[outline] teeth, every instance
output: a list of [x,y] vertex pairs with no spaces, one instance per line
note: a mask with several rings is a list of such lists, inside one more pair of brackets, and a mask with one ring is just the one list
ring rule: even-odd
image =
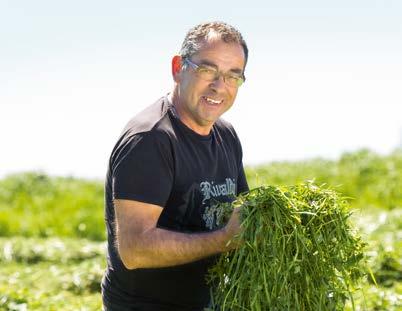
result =
[[204,97],[209,103],[214,104],[219,104],[223,101],[221,100],[217,101],[219,100],[214,100],[210,98],[206,97]]

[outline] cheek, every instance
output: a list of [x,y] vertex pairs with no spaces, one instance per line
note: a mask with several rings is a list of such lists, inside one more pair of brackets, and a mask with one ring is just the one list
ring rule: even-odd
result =
[[208,86],[209,85],[205,83],[202,81],[198,81],[200,82],[195,82],[190,85],[189,86],[189,91],[194,100],[199,100],[202,95],[209,93]]
[[235,99],[237,94],[237,90],[238,89],[229,91],[229,96],[232,102],[232,104]]
[[186,80],[186,82],[181,85],[184,92],[190,96],[194,96],[198,91],[199,93],[200,88],[199,84],[196,81],[192,80]]

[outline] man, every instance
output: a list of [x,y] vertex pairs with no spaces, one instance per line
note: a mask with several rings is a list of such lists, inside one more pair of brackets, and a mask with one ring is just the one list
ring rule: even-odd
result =
[[236,195],[248,189],[243,167],[241,145],[232,126],[219,117],[233,105],[239,87],[244,81],[244,74],[248,53],[247,46],[240,33],[232,26],[219,22],[200,24],[190,30],[186,36],[179,55],[172,58],[173,92],[164,97],[132,119],[124,130],[111,155],[106,184],[106,222],[108,234],[108,267],[102,282],[102,296],[105,310],[203,310],[210,302],[210,291],[204,279],[217,254],[236,247],[228,243],[240,230],[237,209],[233,212],[227,224],[222,224],[220,202],[232,202]]

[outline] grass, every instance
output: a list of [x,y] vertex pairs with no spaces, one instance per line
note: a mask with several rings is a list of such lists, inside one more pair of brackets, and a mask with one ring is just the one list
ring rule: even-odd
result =
[[[356,211],[353,217],[353,221],[360,230],[363,238],[368,244],[367,254],[369,258],[369,265],[375,277],[377,284],[375,284],[369,279],[361,285],[363,290],[355,295],[356,305],[356,310],[394,311],[398,310],[402,310],[402,208],[398,208],[391,210],[383,210],[376,208],[368,208],[368,209]],[[350,310],[350,305],[348,305],[346,310]]]
[[309,182],[295,186],[283,187],[268,186],[256,188],[232,204],[241,208],[242,224],[243,230],[239,237],[242,242],[239,248],[231,252],[223,254],[210,272],[211,283],[216,285],[214,289],[214,300],[222,310],[307,310],[343,310],[347,298],[354,300],[351,292],[362,276],[366,273],[363,252],[365,244],[353,230],[349,220],[350,214],[344,199],[334,191]]
[[105,245],[103,242],[97,242],[81,239],[56,239],[12,237],[14,238],[0,238],[0,250],[2,250],[0,260],[0,310],[101,310],[100,287],[100,282],[105,265],[104,249]]
[[293,162],[276,162],[265,165],[254,167],[250,167],[245,171],[251,188],[254,188],[264,184],[269,185],[294,185],[309,180],[313,180],[318,184],[326,184],[341,193],[345,196],[351,198],[350,202],[351,208],[364,208],[373,207],[390,210],[402,207],[402,149],[397,149],[392,153],[385,156],[381,156],[368,150],[364,149],[353,153],[346,153],[341,156],[339,160],[333,161],[322,159],[313,159],[305,161]]
[[[0,241],[0,310],[67,310],[101,310],[101,302],[99,285],[103,271],[106,265],[104,254],[105,250],[105,243],[75,238],[49,238],[3,237]],[[402,242],[401,209],[390,210],[376,210],[354,213],[354,219],[368,245],[369,264],[374,273],[377,280],[378,286],[367,280],[361,284],[363,291],[354,293],[356,310],[396,311],[402,309],[402,286],[401,279],[402,275],[401,258]],[[351,310],[351,306],[348,301],[345,310]]]
[[101,182],[61,177],[50,177],[42,173],[34,172],[11,175],[0,181],[0,236],[12,236],[17,235],[39,237],[69,237],[86,238],[99,241],[106,239],[103,211],[103,186]]
[[[69,237],[86,238],[102,242],[106,237],[106,231],[104,226],[103,185],[102,181],[94,181],[62,177],[50,177],[40,172],[29,172],[7,176],[0,181],[0,236],[12,236],[17,235],[31,237]],[[330,161],[319,159],[293,163],[283,162],[272,163],[268,165],[247,168],[246,173],[251,189],[263,185],[293,185],[313,178],[317,184],[326,184],[350,199],[350,205],[355,209],[374,207],[389,210],[402,207],[402,150],[397,150],[387,156],[380,156],[367,150],[362,150],[354,153],[345,154],[337,161]]]
[[[103,209],[103,182],[65,177],[52,177],[40,172],[30,172],[7,176],[0,181],[0,310],[100,310],[101,302],[99,284],[105,264],[104,247],[105,233]],[[246,172],[251,187],[266,185],[292,185],[313,178],[318,185],[324,183],[351,198],[350,203],[354,212],[352,218],[368,246],[369,264],[377,280],[378,286],[368,280],[361,284],[364,293],[354,293],[356,310],[402,310],[402,244],[402,150],[397,150],[388,156],[380,156],[367,150],[362,150],[354,153],[345,154],[337,161],[318,159],[300,162],[279,162],[257,167],[248,167]],[[348,301],[346,311],[351,308]]]

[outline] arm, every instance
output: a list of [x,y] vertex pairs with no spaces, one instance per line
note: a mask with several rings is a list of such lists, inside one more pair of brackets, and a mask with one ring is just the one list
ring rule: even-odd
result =
[[125,267],[129,269],[166,267],[188,263],[194,261],[225,251],[229,250],[235,246],[227,245],[229,241],[240,229],[238,211],[234,212],[227,225],[222,229],[212,232],[190,234],[166,230],[155,227],[162,210],[161,206],[130,200],[115,200],[116,226],[118,252]]

